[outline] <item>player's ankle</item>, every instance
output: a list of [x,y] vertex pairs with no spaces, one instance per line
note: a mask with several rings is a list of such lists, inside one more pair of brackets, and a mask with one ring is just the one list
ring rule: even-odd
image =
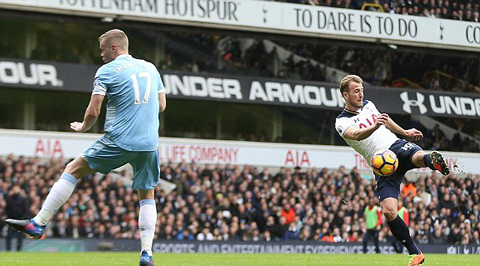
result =
[[36,215],[35,217],[30,220],[35,224],[33,225],[42,226],[47,226],[45,225],[49,222],[45,222],[41,220],[43,219],[39,219]]
[[142,249],[141,253],[143,253],[144,250],[149,256],[152,256],[152,250],[150,249]]

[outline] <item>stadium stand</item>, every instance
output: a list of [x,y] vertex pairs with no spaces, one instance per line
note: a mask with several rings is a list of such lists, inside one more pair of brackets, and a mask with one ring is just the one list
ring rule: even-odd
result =
[[[479,62],[473,58],[468,59],[451,56],[439,56],[416,52],[388,51],[381,53],[374,49],[366,49],[306,43],[290,44],[285,43],[278,46],[291,52],[284,60],[280,60],[279,53],[276,48],[268,51],[264,45],[265,39],[257,39],[251,42],[250,46],[240,47],[245,38],[233,38],[225,36],[206,34],[178,33],[165,33],[166,56],[156,64],[160,70],[170,70],[187,71],[195,73],[216,73],[280,78],[289,79],[338,82],[340,75],[333,76],[327,76],[326,67],[336,68],[346,73],[357,73],[363,77],[365,81],[374,85],[389,87],[407,87],[421,89],[480,93],[480,76],[477,71]],[[34,50],[30,59],[49,60],[55,60],[74,63],[101,64],[96,56],[84,50],[79,54],[77,47],[72,54],[64,55],[49,56],[47,51],[42,52]],[[304,60],[295,59],[294,56],[301,56]],[[314,64],[312,60],[319,63]]]
[[[344,45],[333,45],[328,42],[313,42],[285,40],[272,40],[265,38],[254,39],[210,33],[198,33],[178,31],[161,32],[165,47],[165,55],[155,63],[160,70],[174,70],[198,73],[215,73],[303,80],[324,81],[338,83],[341,73],[355,73],[360,75],[371,84],[380,86],[476,93],[480,92],[479,62],[475,57],[446,54],[440,55],[431,51],[389,50],[367,47],[355,48]],[[49,28],[42,30],[42,35],[50,38],[39,38],[35,49],[23,56],[19,54],[18,47],[8,40],[12,38],[9,31],[0,32],[2,39],[0,43],[3,57],[32,59],[87,64],[101,64],[96,50],[79,45],[79,36],[71,36],[69,32],[55,31]],[[137,30],[134,36],[146,42],[154,42],[155,38],[149,35],[149,31]],[[145,47],[143,45],[132,46],[132,54],[144,56]],[[60,39],[65,49],[57,49],[55,45],[50,44],[50,39]],[[1,20],[6,25],[21,23],[17,20]],[[327,75],[327,68],[337,69],[336,75]],[[273,49],[267,49],[266,42],[275,45]],[[287,51],[280,52],[281,48]]]
[[[226,240],[257,241],[310,240],[326,242],[361,242],[365,229],[363,212],[369,198],[375,196],[371,182],[363,179],[355,169],[349,172],[341,165],[337,170],[318,169],[282,168],[275,172],[267,167],[260,169],[248,166],[180,164],[176,165],[170,163],[162,166],[162,178],[176,184],[178,189],[167,195],[158,187],[156,200],[159,213],[157,222],[156,239],[187,240]],[[418,180],[405,186],[402,194],[404,206],[409,210],[411,232],[418,243],[479,244],[480,222],[480,175],[462,178],[453,174],[441,177],[437,174],[419,176]],[[137,226],[138,196],[133,190],[124,186],[125,172],[85,177],[78,185],[73,195],[60,210],[48,230],[47,237],[71,238],[138,239],[139,233]],[[31,213],[36,213],[48,190],[63,170],[66,161],[62,159],[46,160],[11,155],[0,158],[0,217],[4,218],[5,202],[14,183],[20,185],[24,195],[28,197]],[[380,242],[390,242],[388,228],[385,224],[380,231]]]

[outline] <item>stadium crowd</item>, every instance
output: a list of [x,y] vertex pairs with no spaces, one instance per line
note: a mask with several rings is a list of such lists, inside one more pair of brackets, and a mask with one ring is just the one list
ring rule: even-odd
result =
[[[199,165],[192,163],[170,164],[162,165],[161,178],[177,185],[176,189],[168,195],[158,186],[155,199],[158,211],[156,240],[199,240],[278,241],[289,240],[335,242],[361,242],[365,231],[364,210],[369,198],[375,198],[373,180],[363,179],[356,168],[348,171],[342,166],[335,170],[319,169],[281,168],[275,174],[267,168],[261,169],[249,166],[215,165]],[[403,204],[409,211],[411,233],[419,243],[480,244],[480,176],[469,176],[462,178],[454,175],[444,176],[434,173],[421,176],[416,182],[405,185],[402,192]],[[128,178],[126,171],[107,175],[92,175],[82,179],[71,197],[48,226],[47,238],[79,238],[122,239],[139,238],[137,219],[138,208],[138,195],[123,182]],[[30,212],[37,213],[49,189],[59,177],[66,162],[63,158],[47,160],[10,155],[0,158],[0,217],[3,222],[12,186],[20,185],[22,196],[28,199]],[[384,225],[380,232],[380,241],[385,242],[389,240],[388,226]],[[25,219],[32,214],[26,213]]]

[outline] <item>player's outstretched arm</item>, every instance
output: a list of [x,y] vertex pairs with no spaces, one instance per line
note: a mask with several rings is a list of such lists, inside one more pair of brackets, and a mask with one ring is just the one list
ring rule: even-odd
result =
[[386,123],[389,117],[385,114],[381,114],[377,119],[375,122],[375,124],[369,127],[361,129],[357,129],[353,127],[348,127],[344,134],[344,137],[355,140],[359,141],[369,137],[373,132]]
[[165,92],[164,94],[163,92],[158,94],[159,99],[160,111],[161,112],[165,111],[166,107],[166,99]]
[[70,125],[71,129],[77,132],[85,132],[89,130],[95,123],[100,113],[102,104],[103,101],[105,96],[103,95],[95,94],[91,96],[91,99],[85,113],[83,122],[74,122],[70,123]]
[[423,137],[423,133],[420,131],[414,128],[406,130],[404,129],[393,121],[393,119],[389,118],[386,123],[385,126],[390,130],[395,133],[403,136],[412,138],[416,140],[418,140],[422,138]]

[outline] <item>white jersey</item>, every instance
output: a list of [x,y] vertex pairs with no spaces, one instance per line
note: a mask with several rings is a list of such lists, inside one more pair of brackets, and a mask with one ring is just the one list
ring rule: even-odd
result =
[[370,163],[371,158],[376,151],[383,149],[388,149],[393,143],[399,139],[398,137],[383,125],[376,130],[368,137],[362,140],[358,141],[346,138],[344,136],[345,131],[350,127],[358,129],[366,128],[374,125],[377,117],[380,116],[380,113],[372,102],[365,100],[361,109],[357,112],[352,111],[345,109],[336,119],[335,128],[340,135],[346,142],[350,146],[365,158]]

